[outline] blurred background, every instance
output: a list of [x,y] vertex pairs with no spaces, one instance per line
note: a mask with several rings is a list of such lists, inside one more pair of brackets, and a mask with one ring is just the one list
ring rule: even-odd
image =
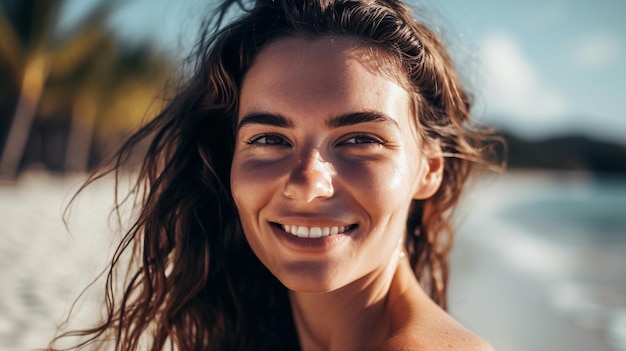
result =
[[[476,120],[501,128],[509,144],[508,172],[486,176],[473,183],[457,213],[458,236],[453,254],[450,288],[450,313],[493,344],[497,350],[626,350],[626,119],[624,115],[626,96],[626,4],[623,0],[445,1],[425,0],[412,3],[418,16],[443,36],[468,87],[474,93]],[[78,183],[132,131],[158,113],[169,93],[164,87],[179,76],[183,60],[196,42],[198,30],[213,1],[136,0],[126,1],[78,0],[0,0],[0,242],[0,349],[11,351],[45,346],[81,289],[103,268],[112,245],[106,217],[113,198],[112,182],[106,179],[86,192],[75,206],[69,232],[61,220],[61,212]],[[99,312],[98,293],[84,299],[75,323],[86,323]]]

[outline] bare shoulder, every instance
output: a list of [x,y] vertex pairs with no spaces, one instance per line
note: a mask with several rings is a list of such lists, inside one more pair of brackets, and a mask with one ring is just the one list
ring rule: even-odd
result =
[[438,326],[434,328],[421,328],[407,327],[397,332],[388,339],[382,344],[375,348],[374,351],[401,351],[408,350],[439,351],[495,351],[488,342],[454,322],[458,326]]
[[373,350],[378,351],[390,351],[413,350],[438,351],[450,350],[469,351],[494,351],[493,347],[486,341],[464,327],[430,299],[415,280],[411,272],[406,273],[406,266],[405,273],[399,272],[392,283],[389,299],[389,308],[391,328],[388,338]]
[[433,304],[435,309],[432,316],[438,316],[429,326],[423,327],[424,320],[421,327],[416,326],[407,328],[415,336],[420,337],[428,343],[428,347],[424,350],[453,350],[476,351],[493,351],[492,346],[485,340],[467,329],[442,310],[437,306]]

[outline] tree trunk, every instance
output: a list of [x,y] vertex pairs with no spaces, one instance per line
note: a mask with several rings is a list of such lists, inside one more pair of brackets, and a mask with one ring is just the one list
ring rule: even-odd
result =
[[48,73],[47,63],[44,55],[36,55],[25,67],[20,93],[14,116],[10,127],[6,142],[2,151],[2,156],[0,159],[0,177],[15,179],[18,174],[19,168],[30,133],[37,109]]

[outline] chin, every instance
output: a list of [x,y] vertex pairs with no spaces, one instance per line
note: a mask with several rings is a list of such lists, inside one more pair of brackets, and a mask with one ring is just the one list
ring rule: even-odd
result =
[[298,263],[287,266],[279,272],[274,274],[283,285],[291,291],[305,293],[327,293],[338,289],[348,284],[336,271],[330,270],[322,263]]

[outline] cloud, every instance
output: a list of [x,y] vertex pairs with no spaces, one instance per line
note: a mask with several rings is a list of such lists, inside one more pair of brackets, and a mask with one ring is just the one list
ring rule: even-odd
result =
[[[562,119],[566,111],[566,101],[560,94],[545,87],[531,61],[525,56],[516,40],[511,36],[505,33],[492,33],[484,38],[481,47],[481,59],[483,66],[485,86],[484,96],[485,100],[485,114],[492,116],[512,117],[516,120],[509,120],[508,123],[531,125],[539,127],[554,123]],[[508,121],[499,121],[506,125]]]
[[569,51],[568,61],[572,63],[574,68],[588,70],[599,70],[608,68],[618,61],[618,54],[620,42],[616,36],[608,33],[594,33],[580,37]]

